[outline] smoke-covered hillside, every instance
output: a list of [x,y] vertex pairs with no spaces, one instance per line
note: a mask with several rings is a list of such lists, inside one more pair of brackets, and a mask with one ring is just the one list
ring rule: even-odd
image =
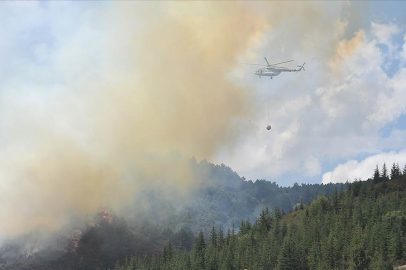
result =
[[137,219],[142,216],[142,220],[146,220],[162,226],[167,225],[177,230],[188,226],[195,234],[202,229],[209,230],[212,226],[228,228],[232,226],[232,222],[237,223],[244,219],[254,220],[265,206],[273,208],[277,206],[284,212],[290,212],[296,204],[301,202],[308,204],[320,195],[328,195],[332,193],[335,187],[344,188],[345,184],[320,184],[296,184],[292,187],[282,187],[275,183],[264,180],[251,181],[239,176],[235,171],[223,164],[215,165],[204,160],[198,163],[192,159],[192,168],[197,181],[201,183],[200,187],[195,189],[186,201],[179,202],[176,198],[172,198],[163,190],[156,189],[144,193],[138,200],[137,205],[146,205],[142,202],[148,202],[147,207],[139,211],[134,218]]
[[[240,176],[230,168],[224,165],[216,165],[205,161],[197,162],[193,158],[190,161],[196,186],[187,196],[172,196],[172,192],[166,187],[147,190],[133,200],[133,206],[119,212],[107,207],[92,216],[84,216],[73,219],[67,227],[60,231],[55,231],[51,233],[41,233],[37,231],[17,238],[8,240],[2,247],[0,253],[0,269],[103,269],[112,268],[117,260],[123,261],[127,257],[146,254],[150,256],[160,254],[163,244],[169,241],[176,247],[190,249],[199,230],[208,233],[213,226],[218,229],[226,230],[242,220],[249,220],[254,221],[265,206],[278,207],[284,212],[291,211],[296,204],[301,202],[308,204],[318,196],[331,194],[337,185],[295,185],[291,187],[281,187],[276,184],[264,180],[248,181]],[[338,189],[343,189],[344,185],[338,185]]]
[[350,184],[346,190],[335,190],[331,196],[320,196],[309,205],[301,205],[293,211],[285,215],[277,208],[272,211],[267,207],[262,210],[255,222],[241,221],[239,226],[225,232],[213,227],[209,234],[200,232],[193,244],[191,251],[178,250],[169,243],[165,245],[163,252],[160,256],[150,259],[134,256],[114,269],[121,270],[165,269],[273,269],[282,270],[351,269],[361,270],[370,269],[388,270],[406,263],[406,246],[405,242],[406,228],[406,176],[395,172],[390,179],[384,175],[375,177],[366,181],[357,181]]

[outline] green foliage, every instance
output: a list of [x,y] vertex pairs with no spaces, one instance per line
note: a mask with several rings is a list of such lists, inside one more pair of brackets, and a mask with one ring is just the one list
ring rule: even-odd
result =
[[382,168],[381,179],[382,177],[383,181],[387,181],[389,179],[388,175],[388,171],[386,165],[386,163],[384,163]]
[[402,174],[398,164],[393,163],[391,170],[390,178],[393,179],[395,179],[401,176]]
[[332,269],[393,269],[393,266],[403,264],[406,260],[406,176],[399,176],[395,179],[373,184],[374,180],[352,183],[347,190],[339,190],[335,189],[331,196],[320,196],[310,204],[301,206],[286,215],[276,206],[272,212],[268,207],[263,207],[253,225],[247,219],[240,222],[239,230],[236,235],[234,227],[227,230],[227,236],[223,239],[223,229],[216,230],[212,225],[209,241],[205,240],[203,232],[200,231],[190,252],[179,250],[175,250],[170,260],[165,252],[155,265],[152,261],[144,261],[139,265],[149,265],[148,268],[137,267],[128,269],[206,269],[210,270],[225,269],[276,269],[280,270],[289,269],[301,270]]
[[[185,208],[184,205],[178,206],[179,202],[171,196],[167,196],[167,191],[152,190],[141,193],[137,199],[141,205],[145,200],[149,203],[148,208],[144,211],[137,209],[134,215],[135,226],[145,228],[145,233],[156,242],[162,242],[163,238],[159,240],[160,232],[169,228],[174,234],[181,228],[188,227],[196,236],[201,229],[208,236],[212,225],[216,227],[230,228],[233,222],[237,224],[242,220],[249,220],[254,221],[267,205],[270,209],[279,208],[280,213],[292,211],[294,206],[300,203],[309,204],[320,195],[330,196],[335,188],[339,189],[346,188],[346,184],[296,184],[292,187],[283,187],[274,182],[262,180],[248,181],[223,164],[215,165],[204,160],[198,163],[194,160],[192,164],[192,172],[196,182],[200,183],[200,187],[194,190]],[[144,220],[148,220],[149,226],[143,226]],[[155,226],[157,231],[150,231]],[[191,249],[190,244],[187,249]]]
[[381,176],[379,170],[378,165],[376,165],[376,168],[373,175],[373,179],[374,183],[379,183],[381,180]]
[[[139,199],[148,199],[151,203],[147,213],[136,212],[141,222],[126,222],[114,216],[112,224],[106,222],[86,230],[78,244],[77,254],[65,253],[59,259],[42,262],[34,267],[27,261],[0,269],[107,269],[128,270],[211,269],[293,269],[297,270],[324,269],[389,269],[406,262],[406,174],[401,172],[397,163],[391,169],[390,180],[385,164],[380,172],[377,166],[372,180],[342,184],[316,185],[296,184],[292,187],[282,187],[264,180],[246,181],[226,166],[202,162],[195,165],[196,174],[201,173],[203,186],[193,194],[193,199],[187,207],[177,209],[174,204],[159,193],[147,192]],[[4,258],[0,249],[0,264]]]

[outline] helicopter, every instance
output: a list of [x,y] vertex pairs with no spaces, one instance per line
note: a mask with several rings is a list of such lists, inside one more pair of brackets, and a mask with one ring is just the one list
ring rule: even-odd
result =
[[294,61],[295,60],[291,60],[277,63],[270,65],[266,57],[264,57],[265,61],[266,61],[267,65],[256,64],[244,63],[242,64],[253,65],[263,66],[265,67],[261,68],[254,72],[254,74],[259,76],[260,79],[262,75],[263,76],[270,76],[271,80],[273,77],[278,75],[282,72],[299,72],[303,69],[305,71],[304,67],[305,63],[302,65],[297,67],[301,67],[298,69],[291,69],[284,67],[277,66],[280,64],[286,63]]

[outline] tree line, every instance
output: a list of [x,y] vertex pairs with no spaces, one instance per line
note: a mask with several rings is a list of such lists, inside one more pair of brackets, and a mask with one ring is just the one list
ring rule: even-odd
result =
[[381,172],[377,164],[372,178],[373,179],[375,183],[377,183],[391,179],[395,179],[402,176],[402,175],[406,175],[406,163],[403,169],[403,171],[401,170],[398,163],[393,163],[391,169],[390,173],[389,175],[388,169],[386,165],[386,163],[384,163],[382,167],[382,168]]
[[213,226],[208,234],[200,230],[190,250],[166,240],[161,254],[156,256],[134,256],[116,264],[115,270],[155,269],[194,269],[198,270],[235,269],[272,269],[283,270],[294,269],[298,270],[345,269],[393,269],[393,265],[400,265],[406,263],[406,172],[400,170],[397,164],[393,165],[389,175],[385,163],[380,171],[378,165],[371,178],[366,181],[355,181],[340,189],[336,187],[330,196],[320,196],[309,204],[298,203],[292,211],[286,214],[277,206],[272,209],[264,207],[253,223],[248,219],[240,221],[237,229],[234,223],[231,228],[224,232],[222,228]]

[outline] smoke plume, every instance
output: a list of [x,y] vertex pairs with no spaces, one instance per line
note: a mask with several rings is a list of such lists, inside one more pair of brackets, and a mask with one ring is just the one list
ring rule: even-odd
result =
[[[9,18],[13,23],[0,25],[6,28],[4,42],[0,44],[0,58],[9,64],[7,70],[0,68],[0,237],[23,234],[39,227],[57,229],[66,224],[71,216],[92,213],[107,205],[117,210],[131,202],[137,193],[149,188],[159,188],[177,192],[170,195],[184,196],[199,183],[194,178],[188,158],[194,156],[199,160],[212,158],[219,149],[232,149],[246,129],[244,123],[264,108],[264,102],[257,102],[253,89],[234,82],[232,74],[241,66],[238,60],[257,61],[259,52],[277,61],[292,59],[301,61],[312,57],[313,64],[307,60],[307,67],[319,70],[320,76],[306,76],[304,81],[287,79],[281,75],[274,84],[276,94],[270,103],[279,132],[258,136],[250,132],[255,147],[247,143],[248,154],[234,155],[245,164],[253,162],[252,168],[259,165],[268,170],[285,170],[293,164],[285,155],[292,148],[292,156],[308,157],[308,145],[294,148],[297,134],[307,130],[298,125],[297,114],[307,115],[310,124],[322,122],[317,101],[313,107],[311,98],[320,83],[328,81],[329,72],[355,52],[364,39],[362,32],[341,41],[347,25],[339,16],[340,7],[347,4],[333,3],[329,7],[323,4],[289,2],[255,3],[215,2],[158,2],[42,3],[7,3],[15,17]],[[320,169],[316,159],[306,165],[313,175]],[[257,149],[269,149],[270,155],[261,154]],[[8,12],[1,16],[6,22]],[[269,165],[269,159],[278,161]],[[291,103],[296,96],[300,101]]]
[[239,119],[251,113],[249,89],[238,86],[227,76],[237,63],[237,57],[250,47],[267,24],[248,6],[232,3],[181,3],[153,4],[139,3],[119,3],[94,10],[76,18],[84,25],[74,30],[55,25],[69,34],[65,39],[61,33],[53,32],[55,49],[43,45],[34,47],[36,59],[27,63],[28,67],[22,70],[20,79],[2,86],[0,117],[2,137],[0,164],[0,229],[2,236],[18,235],[40,227],[58,229],[68,221],[70,216],[95,212],[106,204],[116,209],[129,202],[135,194],[147,187],[177,186],[180,195],[195,184],[187,161],[170,151],[175,151],[183,157],[210,158],[219,146],[232,145],[242,128]]

